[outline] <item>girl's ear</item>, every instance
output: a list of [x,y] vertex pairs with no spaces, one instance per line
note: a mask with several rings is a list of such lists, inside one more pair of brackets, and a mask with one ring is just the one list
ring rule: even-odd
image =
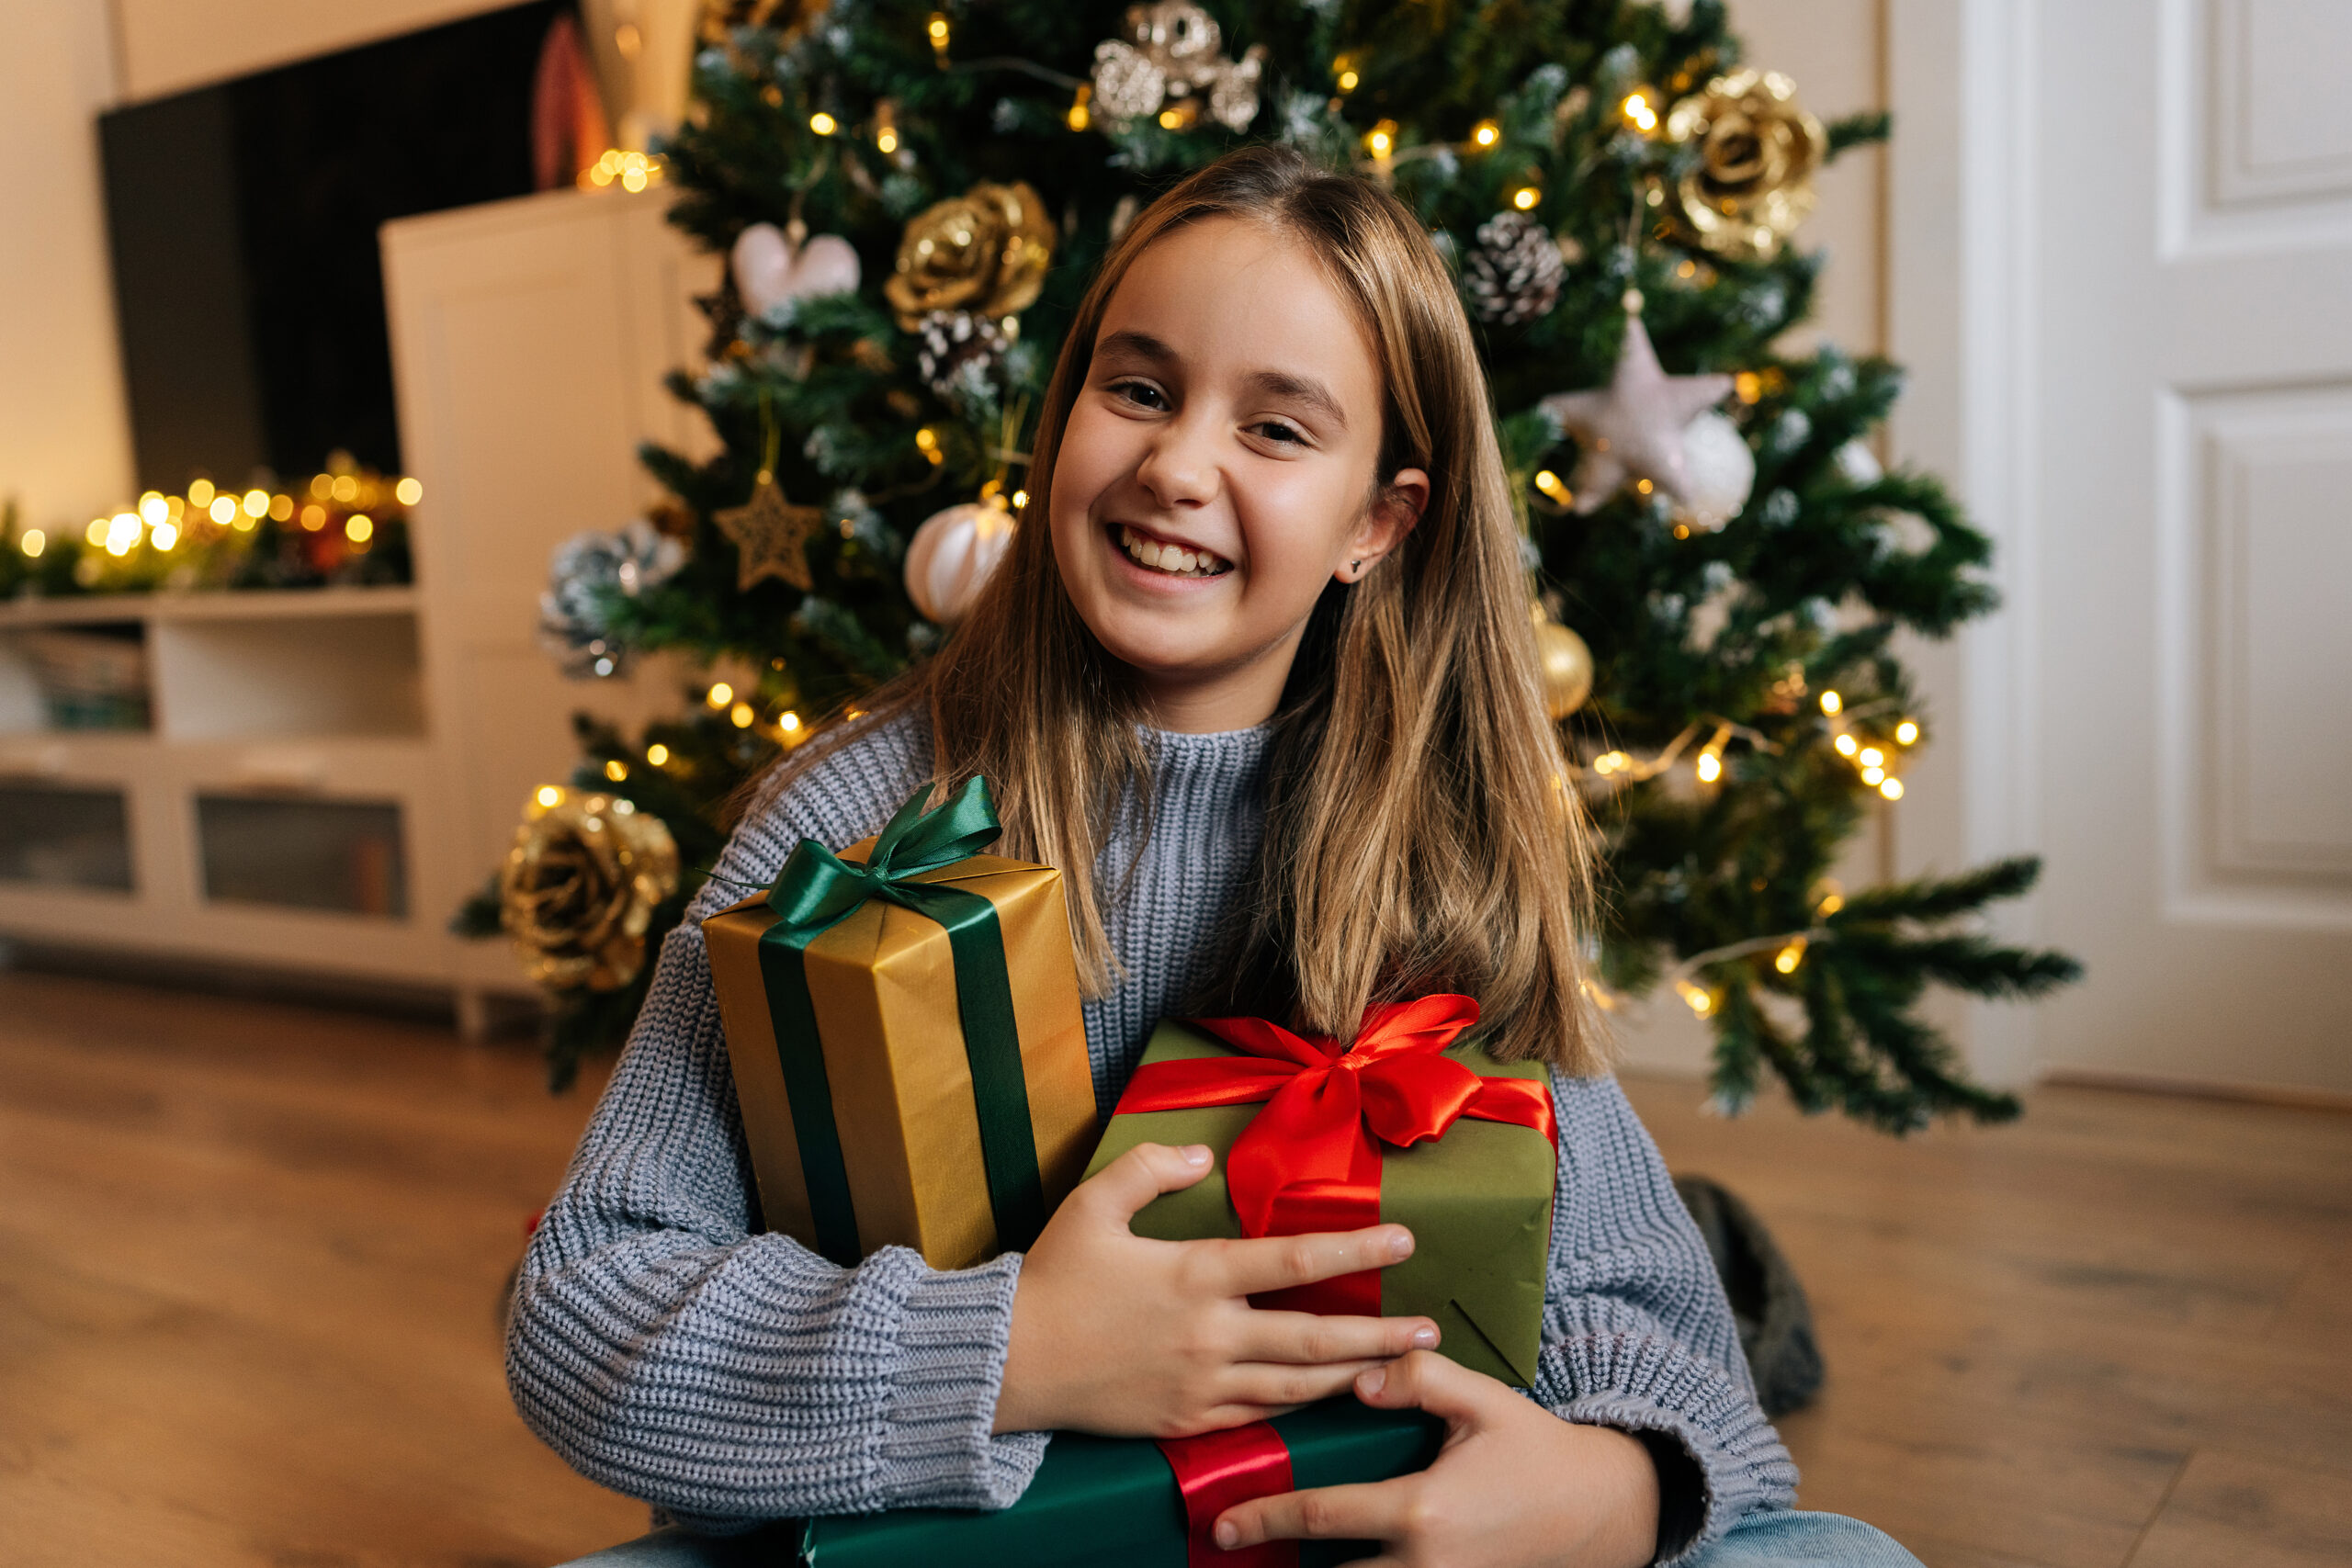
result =
[[1424,469],[1402,468],[1383,487],[1345,544],[1345,556],[1334,573],[1340,582],[1359,581],[1376,561],[1398,547],[1420,519],[1430,495],[1430,482]]

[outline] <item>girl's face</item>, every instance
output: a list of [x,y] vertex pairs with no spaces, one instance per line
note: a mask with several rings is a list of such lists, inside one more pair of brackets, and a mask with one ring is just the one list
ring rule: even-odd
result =
[[1091,365],[1059,444],[1047,505],[1058,571],[1080,615],[1106,649],[1140,673],[1158,723],[1170,729],[1208,731],[1250,727],[1272,715],[1304,626],[1327,581],[1356,581],[1400,541],[1425,505],[1430,483],[1419,468],[1390,475],[1385,499],[1374,505],[1384,401],[1374,347],[1356,317],[1299,243],[1264,225],[1224,218],[1202,220],[1159,240],[1136,260],[1112,296],[1094,345]]

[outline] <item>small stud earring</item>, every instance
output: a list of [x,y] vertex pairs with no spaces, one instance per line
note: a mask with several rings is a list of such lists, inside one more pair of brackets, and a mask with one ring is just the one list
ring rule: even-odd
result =
[[1360,573],[1363,563],[1360,559],[1355,561],[1351,562],[1351,570]]

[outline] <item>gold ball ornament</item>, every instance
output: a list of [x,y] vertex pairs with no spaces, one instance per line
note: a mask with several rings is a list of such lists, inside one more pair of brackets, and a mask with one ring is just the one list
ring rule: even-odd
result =
[[538,792],[519,828],[501,875],[502,920],[533,981],[551,989],[608,991],[627,986],[642,969],[650,914],[678,886],[677,847],[666,825],[625,799],[549,786]]
[[1594,670],[1590,650],[1579,635],[1548,617],[1539,603],[1532,610],[1542,682],[1548,713],[1555,722],[1566,718],[1586,702],[1593,686]]
[[938,202],[906,223],[892,274],[884,288],[901,328],[912,332],[930,312],[963,310],[996,319],[1014,314],[1036,300],[1051,261],[1055,232],[1038,192],[1025,181],[1005,186],[980,181],[962,196]]
[[1815,200],[1814,179],[1827,150],[1824,128],[1795,99],[1793,83],[1780,73],[1748,68],[1711,81],[1701,91],[1678,102],[1666,118],[1667,141],[1695,149],[1697,157],[1670,187],[1668,207],[1678,227],[1711,253],[1738,261],[1769,260],[1813,209]]

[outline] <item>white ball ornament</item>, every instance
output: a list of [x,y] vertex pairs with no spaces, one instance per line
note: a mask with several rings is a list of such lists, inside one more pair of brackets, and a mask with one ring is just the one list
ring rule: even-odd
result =
[[799,243],[772,223],[755,223],[743,230],[731,248],[730,263],[736,287],[748,315],[762,316],[776,306],[794,299],[855,291],[862,278],[857,253],[845,239],[832,234],[816,235]]
[[1704,531],[1718,530],[1741,512],[1752,491],[1756,471],[1753,453],[1736,423],[1725,414],[1710,410],[1694,417],[1682,432],[1684,471],[1680,508],[1691,525]]
[[905,586],[918,612],[934,624],[948,625],[959,620],[969,609],[1012,544],[1015,520],[1001,496],[992,496],[983,501],[955,505],[935,513],[919,527],[909,547],[904,565]]

